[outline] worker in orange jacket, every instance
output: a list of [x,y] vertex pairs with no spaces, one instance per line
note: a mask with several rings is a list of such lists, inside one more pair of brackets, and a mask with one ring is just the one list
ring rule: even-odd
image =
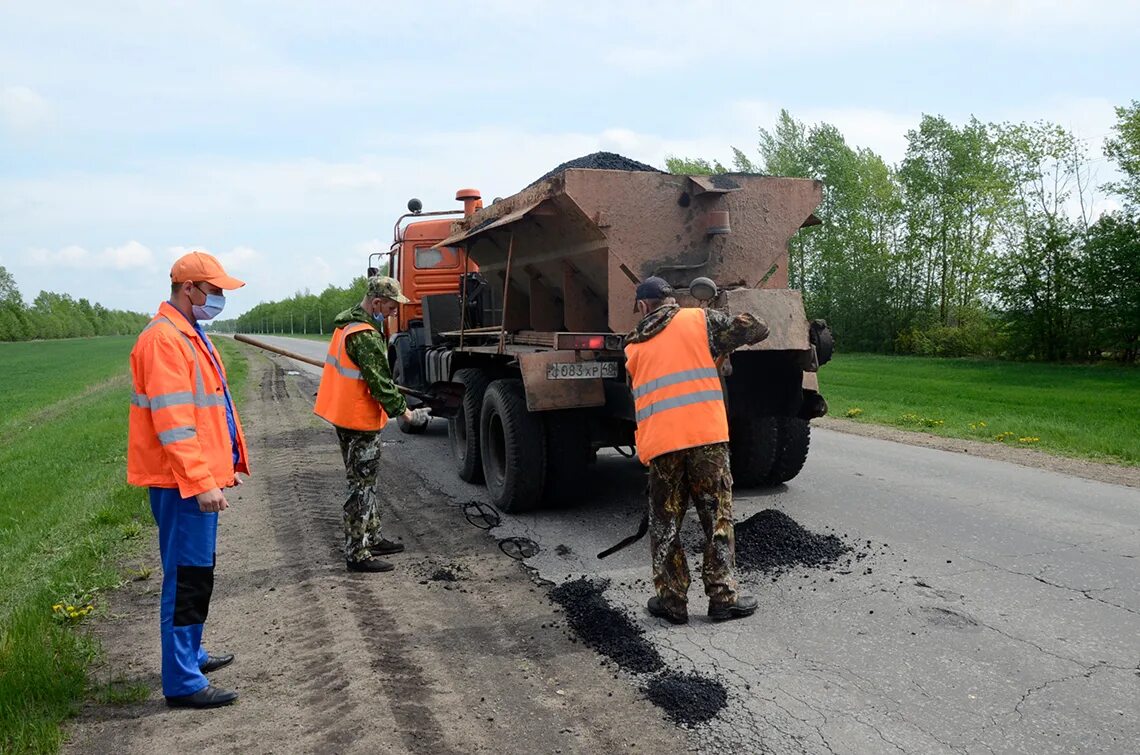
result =
[[158,526],[163,578],[160,611],[163,692],[170,707],[208,708],[233,703],[238,693],[212,686],[204,675],[231,663],[234,655],[210,655],[201,645],[213,587],[218,513],[230,507],[223,490],[241,483],[237,473],[249,474],[248,457],[242,428],[229,391],[221,358],[199,323],[219,315],[225,304],[224,291],[240,288],[245,283],[230,276],[212,255],[193,251],[177,259],[171,269],[171,295],[140,334],[130,355],[133,389],[130,408],[127,477],[129,484],[148,487],[152,512]]
[[690,574],[679,532],[690,502],[696,508],[705,537],[702,575],[709,602],[708,616],[715,621],[751,616],[758,606],[755,598],[738,593],[734,577],[734,535],[728,441],[729,432],[721,382],[715,360],[746,344],[759,342],[768,336],[768,327],[748,313],[731,318],[718,310],[679,307],[666,280],[652,276],[637,286],[635,308],[643,318],[626,338],[627,367],[635,402],[637,427],[635,438],[639,458],[649,469],[649,528],[655,596],[648,600],[649,613],[680,625],[688,621],[687,600]]

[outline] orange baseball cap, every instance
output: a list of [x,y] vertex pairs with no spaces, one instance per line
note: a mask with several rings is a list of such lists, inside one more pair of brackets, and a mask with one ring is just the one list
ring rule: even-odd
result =
[[198,251],[194,251],[184,255],[174,262],[170,274],[172,283],[191,282],[207,282],[226,290],[233,290],[245,286],[244,282],[228,275],[218,260],[210,254]]

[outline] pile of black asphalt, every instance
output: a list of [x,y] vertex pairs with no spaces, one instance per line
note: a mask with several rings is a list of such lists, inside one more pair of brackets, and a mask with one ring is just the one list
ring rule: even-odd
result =
[[694,673],[684,674],[674,671],[668,671],[654,677],[644,688],[644,693],[649,700],[662,709],[675,723],[691,725],[703,723],[712,719],[727,704],[727,690],[720,681],[702,676]]
[[652,166],[642,163],[612,152],[600,151],[576,158],[562,163],[531,183],[527,188],[562,173],[568,169],[575,168],[654,172],[664,172]]
[[774,509],[765,509],[735,525],[735,555],[737,568],[743,571],[762,572],[772,574],[779,574],[798,566],[827,568],[834,564],[845,554],[853,549],[835,534],[821,534],[810,531],[782,512]]
[[551,591],[551,598],[563,608],[568,626],[586,645],[615,662],[620,667],[635,674],[657,671],[665,666],[659,653],[644,635],[644,631],[626,614],[612,605],[603,595],[609,580],[595,581],[583,577],[559,585]]

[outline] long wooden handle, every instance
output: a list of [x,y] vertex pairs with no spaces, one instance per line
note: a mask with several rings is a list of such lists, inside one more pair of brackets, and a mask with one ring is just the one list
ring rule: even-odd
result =
[[[243,334],[235,334],[234,339],[271,352],[315,366],[323,368],[324,362],[251,338]],[[422,399],[431,398],[427,394],[396,384],[396,389],[405,395]]]
[[323,367],[323,362],[264,342],[253,339],[243,334],[235,334],[234,339],[268,351],[272,352],[318,367]]

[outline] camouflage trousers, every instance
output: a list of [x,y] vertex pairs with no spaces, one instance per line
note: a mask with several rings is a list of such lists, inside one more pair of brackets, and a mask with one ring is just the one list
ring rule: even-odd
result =
[[662,455],[652,460],[649,467],[650,524],[649,529],[654,586],[666,609],[678,615],[687,615],[687,594],[690,583],[690,573],[681,539],[681,528],[690,502],[696,508],[705,538],[702,577],[711,608],[734,604],[736,600],[736,583],[732,575],[734,564],[734,532],[728,443],[719,443],[686,449]]
[[336,429],[346,471],[348,494],[343,506],[344,554],[347,561],[363,561],[372,557],[368,547],[381,540],[381,526],[375,487],[381,453],[381,440],[378,432],[357,431],[337,427]]

